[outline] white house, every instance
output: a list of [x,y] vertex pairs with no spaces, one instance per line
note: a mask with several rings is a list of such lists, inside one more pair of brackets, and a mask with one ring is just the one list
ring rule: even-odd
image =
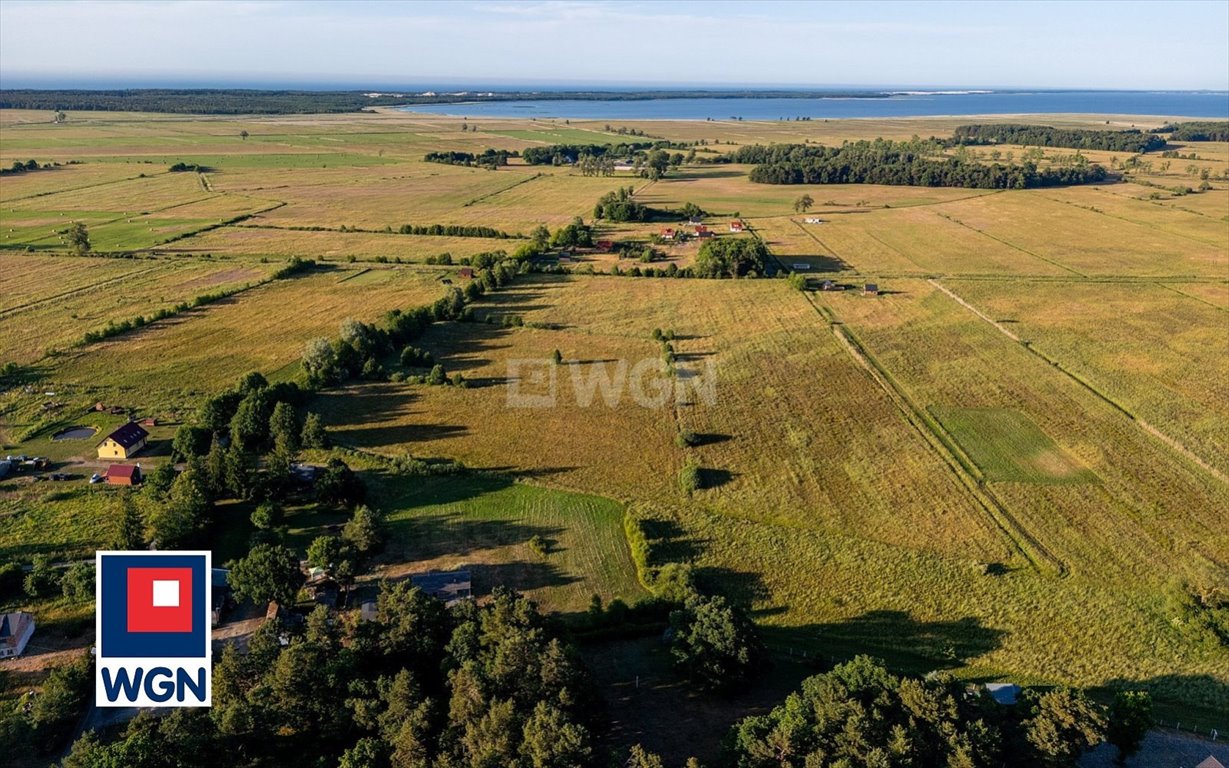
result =
[[15,612],[0,615],[0,658],[7,658],[21,656],[35,628],[34,618],[31,614],[23,612]]

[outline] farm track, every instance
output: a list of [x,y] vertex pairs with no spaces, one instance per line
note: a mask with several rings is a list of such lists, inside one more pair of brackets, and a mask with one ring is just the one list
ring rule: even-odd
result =
[[928,280],[931,284],[957,303],[991,325],[1032,354],[1044,361],[1120,413],[1147,433],[1190,462],[1196,465],[1223,484],[1229,485],[1229,476],[1210,464],[1179,441],[1158,429],[1085,379],[1063,366],[1061,362],[1038,349],[1028,342],[1019,338],[950,290],[938,284],[937,280]]
[[903,389],[846,326],[829,310],[816,303],[810,294],[806,294],[807,300],[826,323],[838,341],[854,360],[888,396],[907,421],[923,438],[940,457],[991,519],[1010,545],[1039,572],[1051,572],[1061,577],[1070,574],[1067,565],[1051,552],[1012,515],[984,483],[980,471],[975,464],[937,422],[916,405]]
[[539,173],[514,182],[510,185],[470,200],[463,204],[463,207],[470,207],[479,203],[485,202],[494,197],[515,188],[528,183],[537,179],[542,178],[544,174]]

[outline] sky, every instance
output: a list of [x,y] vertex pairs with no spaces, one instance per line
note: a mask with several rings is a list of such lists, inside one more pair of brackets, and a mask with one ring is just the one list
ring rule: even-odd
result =
[[265,0],[91,0],[87,2],[0,0],[0,87],[79,87],[204,86],[392,88],[403,87],[623,86],[978,87],[1229,90],[1229,4],[1226,0],[1055,2],[663,2],[393,2],[276,2]]

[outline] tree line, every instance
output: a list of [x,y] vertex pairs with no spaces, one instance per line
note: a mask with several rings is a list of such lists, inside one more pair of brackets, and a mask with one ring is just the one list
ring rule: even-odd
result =
[[1039,125],[997,123],[964,125],[955,127],[951,145],[982,145],[1007,144],[1042,147],[1056,147],[1141,153],[1162,149],[1166,144],[1165,138],[1154,133],[1145,133],[1137,129],[1115,131],[1084,129],[1068,129]]
[[[421,356],[407,345],[416,339],[434,322],[456,320],[467,321],[473,318],[472,308],[467,304],[511,282],[518,273],[527,267],[525,254],[509,256],[502,250],[473,255],[468,261],[475,269],[474,279],[467,282],[464,289],[451,285],[444,295],[431,304],[405,310],[395,309],[388,312],[377,323],[365,323],[351,319],[344,321],[337,339],[319,338],[308,341],[300,362],[310,386],[331,386],[356,378],[383,380],[388,376],[382,361],[395,354],[403,362],[420,360]],[[445,384],[443,367],[436,364],[421,383]],[[450,383],[461,384],[464,380],[454,376]],[[533,251],[533,243],[527,243],[523,247]]]
[[489,148],[480,153],[475,153],[456,151],[437,151],[427,153],[424,157],[424,162],[466,166],[475,166],[491,168],[506,166],[510,157],[517,157],[518,153],[514,151]]
[[869,184],[996,189],[1017,189],[1095,183],[1108,179],[1108,173],[1100,164],[1040,169],[1031,159],[1019,165],[987,164],[959,157],[935,157],[915,147],[915,143],[876,139],[872,141],[848,142],[837,148],[803,144],[759,145],[741,147],[730,155],[732,162],[756,164],[749,176],[752,182],[772,184]]
[[1229,142],[1229,121],[1194,121],[1166,125],[1153,130],[1154,133],[1164,133],[1169,134],[1169,140],[1178,141],[1206,141]]

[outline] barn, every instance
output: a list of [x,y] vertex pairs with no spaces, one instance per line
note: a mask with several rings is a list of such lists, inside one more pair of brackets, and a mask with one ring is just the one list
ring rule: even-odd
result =
[[111,433],[99,443],[97,447],[98,457],[106,459],[128,459],[145,447],[149,434],[143,427],[134,422],[128,422]]

